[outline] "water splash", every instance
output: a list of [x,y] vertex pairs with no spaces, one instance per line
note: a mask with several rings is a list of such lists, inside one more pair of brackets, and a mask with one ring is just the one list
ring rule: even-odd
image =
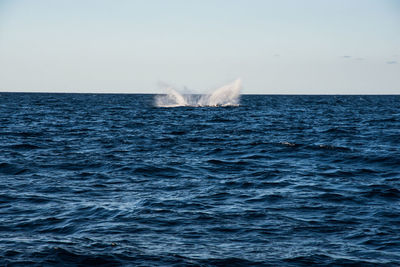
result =
[[162,95],[157,95],[155,98],[155,105],[159,107],[173,107],[186,106],[201,107],[210,106],[214,107],[221,106],[238,106],[240,99],[241,81],[242,80],[238,79],[233,82],[224,86],[220,87],[210,94],[202,95],[186,94],[182,94],[170,87],[166,89],[166,94]]

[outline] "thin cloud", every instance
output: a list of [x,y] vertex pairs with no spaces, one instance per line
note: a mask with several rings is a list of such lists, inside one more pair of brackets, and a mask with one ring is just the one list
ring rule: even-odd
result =
[[388,61],[385,63],[390,64],[396,64],[399,62],[395,61]]
[[351,56],[346,55],[344,56],[341,57],[348,59],[352,57]]

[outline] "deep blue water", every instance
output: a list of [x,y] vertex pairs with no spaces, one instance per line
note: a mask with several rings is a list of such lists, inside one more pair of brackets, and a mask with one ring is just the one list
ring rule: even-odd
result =
[[153,107],[153,95],[39,94],[0,93],[0,265],[21,266],[36,265],[177,266],[284,266],[333,265],[394,266],[400,263],[400,96],[242,96],[240,107],[189,107],[163,108]]

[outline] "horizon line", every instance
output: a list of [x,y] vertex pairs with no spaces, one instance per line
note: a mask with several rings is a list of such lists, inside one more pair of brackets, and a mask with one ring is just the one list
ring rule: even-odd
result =
[[[359,94],[349,93],[323,93],[319,94],[315,93],[247,93],[239,95],[269,95],[274,96],[272,95],[292,96],[290,95],[297,96],[295,95],[302,96],[382,96],[396,96],[400,95],[400,93],[379,93],[381,94],[373,93],[363,93]],[[97,94],[108,95],[106,94],[113,95],[163,95],[166,93],[145,93],[139,92],[135,93],[121,92],[63,92],[41,91],[0,91],[0,94],[4,93],[29,94]],[[196,93],[192,95],[201,95],[203,94]]]

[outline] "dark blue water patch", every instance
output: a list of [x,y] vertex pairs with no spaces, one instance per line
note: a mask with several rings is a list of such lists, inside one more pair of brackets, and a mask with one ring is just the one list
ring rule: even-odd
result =
[[0,164],[0,173],[7,175],[14,175],[23,174],[30,171],[29,170],[29,169],[23,167],[23,166],[16,164],[15,164],[3,162],[1,163]]
[[400,142],[400,96],[242,96],[240,106],[223,108],[201,107],[156,108],[151,95],[41,94],[27,94],[1,93],[0,105],[0,265],[19,266],[89,265],[102,266],[324,266],[398,266],[400,262]]

